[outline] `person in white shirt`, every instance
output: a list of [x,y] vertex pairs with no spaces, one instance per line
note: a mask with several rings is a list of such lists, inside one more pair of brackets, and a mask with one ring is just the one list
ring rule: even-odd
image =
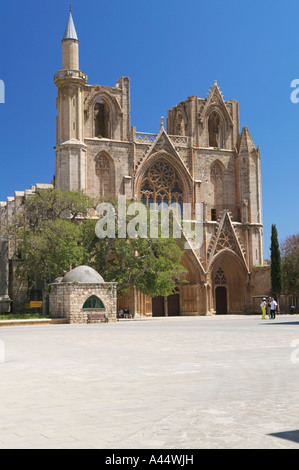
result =
[[271,301],[271,297],[268,297],[266,310],[267,312],[268,317],[271,318],[271,312],[270,307]]
[[270,318],[275,319],[275,313],[277,306],[277,302],[273,299],[275,298],[271,298],[270,307]]

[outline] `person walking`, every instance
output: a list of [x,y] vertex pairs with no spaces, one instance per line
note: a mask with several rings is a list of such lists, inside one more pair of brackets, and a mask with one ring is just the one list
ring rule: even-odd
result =
[[277,306],[277,302],[273,299],[275,298],[271,298],[270,307],[271,319],[275,319],[275,313]]
[[263,320],[266,319],[266,298],[263,298],[262,302],[260,306],[262,311],[262,318]]
[[269,319],[271,318],[271,312],[270,308],[271,308],[270,304],[271,298],[268,298],[267,302],[265,303],[267,303],[266,307],[266,311]]

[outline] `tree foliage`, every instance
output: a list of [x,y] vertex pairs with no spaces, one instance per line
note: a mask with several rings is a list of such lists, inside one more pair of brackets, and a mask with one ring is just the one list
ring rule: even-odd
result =
[[294,296],[299,294],[299,232],[298,234],[287,237],[281,245],[282,269],[284,292],[285,294],[289,294]]
[[14,219],[8,233],[17,239],[18,255],[22,262],[19,266],[20,273],[32,279],[36,277],[47,282],[53,282],[53,280],[69,270],[71,266],[75,266],[81,263],[84,258],[84,247],[80,244],[81,234],[81,228],[75,221],[79,215],[86,216],[91,205],[90,199],[81,192],[61,191],[54,189],[52,190],[41,190],[27,199]]
[[21,211],[16,217],[13,224],[15,226],[24,227],[29,230],[36,231],[40,231],[42,224],[46,221],[51,221],[61,219],[72,221],[75,221],[79,215],[84,217],[88,214],[88,210],[92,205],[92,200],[80,191],[61,191],[57,189],[51,190],[40,190],[25,200],[24,204]]
[[[118,290],[120,294],[126,293],[131,285],[151,297],[160,296],[167,296],[174,292],[177,281],[184,282],[186,277],[186,269],[180,264],[184,252],[182,239],[173,238],[172,221],[170,220],[169,238],[161,238],[161,229],[157,238],[151,238],[147,224],[147,237],[131,237],[127,235],[123,238],[98,238],[95,232],[96,220],[83,221],[83,233],[85,250],[91,258],[90,264],[104,277],[105,281],[118,283]],[[118,214],[116,209],[116,236],[120,225]],[[126,226],[131,221],[133,217],[126,216]],[[149,212],[146,220],[149,222]]]
[[57,219],[55,220],[47,220],[39,223],[38,230],[31,230],[25,229],[20,231],[19,249],[22,259],[20,266],[22,273],[32,278],[36,277],[49,283],[54,281],[58,277],[70,270],[70,268],[81,264],[84,258],[84,251],[82,246],[78,242],[81,236],[81,227],[68,220]]
[[278,239],[278,235],[276,225],[272,225],[271,232],[271,245],[270,249],[271,255],[271,286],[273,295],[279,296],[282,291],[283,281],[282,274],[281,261],[281,257]]
[[[118,283],[118,290],[120,294],[126,293],[131,285],[152,297],[160,295],[167,296],[173,292],[178,281],[184,281],[186,272],[181,263],[183,252],[183,240],[172,238],[170,226],[170,238],[130,237],[126,235],[124,238],[97,238],[95,231],[97,220],[87,217],[89,208],[93,208],[93,202],[81,192],[76,192],[53,190],[42,190],[26,200],[11,228],[11,233],[18,239],[18,252],[21,259],[20,268],[22,273],[32,279],[36,276],[47,283],[52,282],[70,269],[82,264],[88,265],[96,269],[107,282],[113,281]],[[134,216],[127,216],[125,223],[131,222]],[[116,224],[120,223],[116,209]]]

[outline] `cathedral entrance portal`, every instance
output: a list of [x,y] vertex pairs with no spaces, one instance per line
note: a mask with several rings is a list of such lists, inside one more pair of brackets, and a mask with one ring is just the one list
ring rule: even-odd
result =
[[226,287],[222,286],[218,286],[215,290],[216,310],[216,314],[227,314],[227,292]]
[[167,297],[160,296],[152,299],[152,313],[153,317],[170,316],[180,316],[180,306],[179,291]]
[[168,316],[179,316],[180,314],[179,294],[180,293],[176,293],[171,295],[167,297],[168,307]]
[[212,308],[216,314],[223,314],[227,313],[232,314],[240,314],[244,313],[246,304],[246,294],[247,272],[246,267],[242,259],[230,249],[222,249],[215,257],[211,272],[212,284],[214,296],[212,300]]
[[159,296],[159,297],[152,298],[152,313],[153,317],[158,317],[163,316],[165,315],[164,304],[164,298],[163,296]]

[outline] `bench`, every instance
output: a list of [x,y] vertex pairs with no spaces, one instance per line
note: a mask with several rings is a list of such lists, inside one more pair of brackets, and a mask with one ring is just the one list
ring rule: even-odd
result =
[[105,313],[91,313],[89,314],[87,314],[87,316],[88,322],[97,321],[101,321],[107,323],[109,322],[109,320]]

